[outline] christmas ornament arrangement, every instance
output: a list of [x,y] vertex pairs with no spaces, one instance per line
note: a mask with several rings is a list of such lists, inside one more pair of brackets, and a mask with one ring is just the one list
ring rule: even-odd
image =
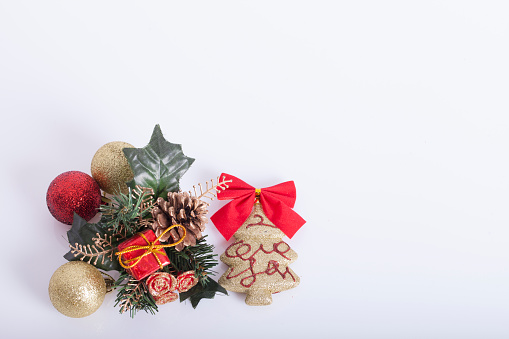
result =
[[[156,124],[149,144],[143,148],[137,148],[125,142],[110,142],[97,151],[91,162],[91,175],[77,171],[71,171],[60,174],[50,183],[46,198],[49,211],[58,221],[72,226],[67,233],[70,250],[64,257],[70,262],[57,269],[51,278],[49,288],[50,300],[57,310],[70,317],[84,317],[96,311],[102,303],[107,291],[115,290],[117,294],[115,305],[119,307],[120,313],[129,312],[132,318],[139,310],[155,314],[159,306],[177,300],[189,300],[194,309],[203,298],[212,299],[218,293],[227,294],[226,290],[212,279],[217,262],[211,245],[203,234],[207,222],[208,204],[204,199],[214,199],[219,192],[227,188],[230,180],[223,177],[193,187],[192,191],[184,192],[180,189],[179,180],[195,160],[184,155],[181,145],[168,142],[163,136],[160,127]],[[104,271],[118,272],[118,278],[114,279]],[[100,220],[94,223],[89,222],[100,212]]]
[[[49,286],[50,301],[58,311],[70,317],[82,317],[90,315],[100,307],[107,292],[116,291],[115,305],[121,313],[129,312],[132,318],[139,310],[155,314],[160,306],[178,299],[182,302],[188,299],[194,309],[204,299],[213,299],[217,293],[227,295],[227,290],[247,294],[245,304],[258,306],[272,304],[272,294],[296,287],[301,280],[289,266],[297,259],[297,253],[282,239],[285,235],[291,238],[305,222],[293,209],[297,192],[293,180],[259,190],[231,175],[222,173],[217,179],[195,186],[189,191],[182,191],[178,182],[195,160],[184,155],[181,145],[167,142],[157,124],[148,145],[141,149],[124,142],[112,142],[100,147],[91,161],[91,175],[77,171],[71,171],[60,174],[50,184],[46,197],[48,210],[58,221],[72,226],[67,233],[69,251],[64,256],[69,262],[58,268],[51,278]],[[215,282],[213,269],[218,263],[212,247],[203,234],[208,218],[208,200],[231,200],[210,218],[218,230],[228,241],[232,236],[236,239],[219,258],[230,268]],[[98,213],[100,217],[97,222],[90,222]],[[117,272],[114,279],[107,271]]]

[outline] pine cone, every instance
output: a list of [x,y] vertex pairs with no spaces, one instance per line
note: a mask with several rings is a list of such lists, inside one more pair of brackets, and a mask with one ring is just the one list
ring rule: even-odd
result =
[[[168,192],[168,201],[162,198],[158,198],[152,212],[154,220],[152,227],[157,237],[167,228],[175,224],[180,224],[186,228],[186,236],[184,241],[175,246],[176,251],[181,251],[184,247],[196,245],[196,240],[201,239],[205,226],[208,221],[206,216],[208,204],[186,192]],[[183,232],[181,228],[174,228],[164,235],[160,240],[163,242],[173,243],[177,241],[183,236]]]

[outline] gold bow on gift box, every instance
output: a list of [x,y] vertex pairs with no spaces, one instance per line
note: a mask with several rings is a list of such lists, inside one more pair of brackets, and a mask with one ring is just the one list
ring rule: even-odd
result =
[[[129,246],[124,249],[120,251],[115,253],[118,257],[119,263],[123,268],[128,269],[135,267],[144,257],[148,255],[153,254],[162,270],[163,266],[159,258],[156,254],[166,255],[163,248],[173,247],[179,244],[185,239],[186,235],[186,228],[180,224],[176,224],[169,227],[163,232],[152,242],[147,239],[144,234],[140,233],[136,233],[140,236],[147,242],[147,245],[142,246],[136,245]],[[171,244],[156,244],[167,232],[176,227],[180,227],[184,233],[182,237],[176,242]],[[143,254],[130,259],[128,259],[124,262],[122,259],[122,255],[128,253],[138,250],[146,250]],[[131,264],[131,262],[135,262]]]

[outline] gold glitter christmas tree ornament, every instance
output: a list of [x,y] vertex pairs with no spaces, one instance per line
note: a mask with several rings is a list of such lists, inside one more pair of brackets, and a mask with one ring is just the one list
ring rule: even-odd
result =
[[296,287],[301,280],[289,266],[297,259],[297,253],[286,243],[281,239],[285,236],[292,237],[306,221],[293,210],[296,197],[296,191],[294,181],[289,181],[265,188],[256,188],[231,175],[223,173],[221,177],[230,181],[229,186],[216,194],[219,200],[232,200],[215,213],[211,218],[216,227],[228,241],[232,235],[237,240],[228,247],[220,258],[230,268],[221,276],[218,283],[227,290],[235,292],[246,293],[246,304],[256,306],[268,305],[272,303],[272,294],[287,290]]
[[100,307],[104,300],[107,289],[106,283],[100,272],[93,266],[81,261],[71,261],[59,267],[54,273],[50,280],[48,289],[50,299],[54,307],[61,313],[69,317],[76,318],[85,317],[93,313]]
[[123,152],[123,148],[134,148],[134,146],[128,143],[119,141],[115,141],[103,145],[95,154],[92,160],[91,167],[91,171],[92,177],[96,180],[103,191],[110,194],[127,193],[128,190],[126,182],[132,180],[134,175]]
[[300,281],[299,276],[288,266],[297,259],[297,253],[285,242],[281,239],[286,235],[274,225],[265,215],[260,204],[256,203],[251,214],[234,235],[236,240],[220,257],[221,261],[231,267],[219,280],[219,284],[229,291],[238,292],[247,294],[245,301],[247,305],[256,306],[268,305],[272,303],[272,294],[296,287]]

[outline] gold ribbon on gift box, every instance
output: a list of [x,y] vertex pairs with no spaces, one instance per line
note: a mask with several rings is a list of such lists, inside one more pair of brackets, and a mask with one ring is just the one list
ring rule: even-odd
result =
[[[148,255],[153,254],[162,270],[163,266],[157,254],[165,255],[163,248],[173,247],[185,240],[186,234],[186,228],[180,224],[176,224],[171,226],[166,229],[152,242],[147,239],[144,234],[140,233],[136,234],[140,236],[147,242],[147,245],[142,246],[138,245],[133,245],[127,247],[121,251],[115,253],[118,257],[119,263],[123,268],[128,269],[135,267],[144,257]],[[176,242],[171,244],[156,244],[164,235],[172,229],[180,226],[184,233],[182,237]],[[122,259],[122,255],[128,253],[138,250],[145,250],[144,253],[136,257],[126,260],[125,263]],[[131,264],[131,262],[135,262]]]

